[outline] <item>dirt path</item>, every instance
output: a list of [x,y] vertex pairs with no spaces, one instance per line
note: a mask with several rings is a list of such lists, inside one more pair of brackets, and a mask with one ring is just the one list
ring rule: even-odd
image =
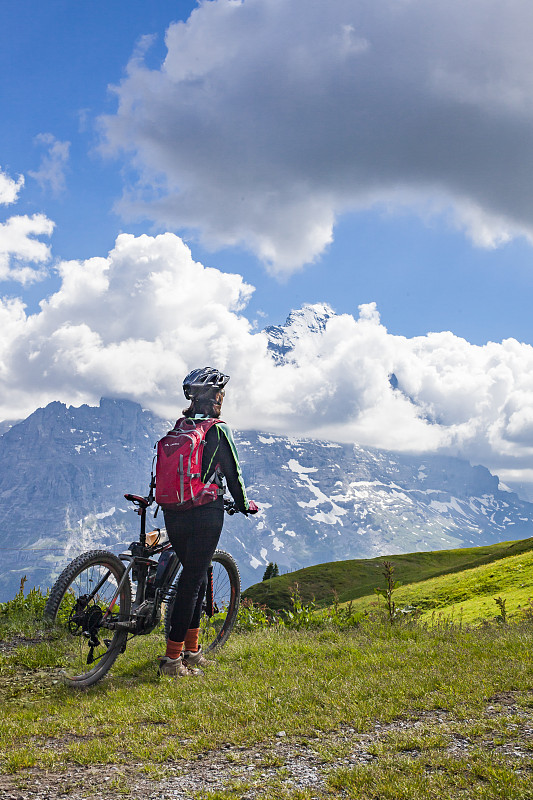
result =
[[[110,800],[127,797],[138,800],[193,800],[206,793],[235,787],[241,800],[256,800],[276,781],[288,790],[312,790],[312,797],[325,796],[327,775],[334,770],[371,762],[381,757],[374,752],[376,744],[387,745],[387,739],[399,733],[445,734],[448,742],[445,752],[462,758],[474,749],[482,748],[498,755],[515,768],[533,770],[533,707],[518,705],[512,692],[490,698],[481,719],[493,722],[491,734],[471,739],[454,731],[456,722],[444,711],[427,713],[414,718],[383,724],[375,723],[369,731],[362,733],[349,726],[325,733],[318,733],[306,739],[291,740],[280,730],[271,742],[255,747],[240,747],[228,746],[195,756],[190,761],[182,760],[162,765],[154,764],[100,765],[87,767],[73,766],[59,773],[32,770],[13,776],[0,776],[0,797],[4,800],[90,800],[95,798]],[[402,757],[416,758],[421,752],[413,749],[402,753]],[[495,737],[494,732],[500,723],[505,726],[506,735]],[[480,720],[462,720],[461,724],[476,723]]]

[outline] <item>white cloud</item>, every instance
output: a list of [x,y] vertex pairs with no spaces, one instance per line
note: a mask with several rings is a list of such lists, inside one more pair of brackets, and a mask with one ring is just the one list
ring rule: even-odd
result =
[[9,279],[25,284],[41,279],[45,274],[42,269],[36,269],[27,264],[43,264],[50,259],[50,247],[34,237],[42,235],[50,236],[54,227],[54,223],[42,214],[35,214],[31,216],[12,216],[4,223],[0,223],[0,281]]
[[0,167],[0,205],[8,205],[14,203],[17,199],[19,193],[24,184],[24,178],[21,174],[16,181],[3,172]]
[[37,171],[29,171],[28,174],[37,181],[42,189],[50,188],[53,194],[57,195],[65,190],[65,171],[68,163],[70,147],[70,142],[57,140],[53,135],[49,133],[40,134],[35,138],[36,143],[43,145],[47,148],[47,152],[42,156],[40,167]]
[[58,267],[61,283],[59,290],[41,304],[40,313],[26,316],[19,301],[3,302],[2,387],[0,394],[4,399],[0,417],[7,418],[25,413],[36,404],[59,398],[74,402],[94,399],[102,395],[128,396],[136,399],[149,398],[152,406],[163,413],[182,403],[181,382],[187,364],[208,360],[226,364],[230,350],[234,353],[257,346],[248,334],[250,324],[238,313],[252,290],[239,275],[227,275],[194,262],[187,247],[173,234],[165,234],[156,238],[121,235],[108,258],[93,258],[83,262],[62,262]]
[[[35,214],[31,216],[21,215],[9,217],[4,223],[0,222],[0,281],[10,280],[19,282],[25,285],[42,279],[46,274],[43,267],[50,258],[50,246],[34,237],[43,236],[51,236],[55,224],[43,214]],[[20,190],[24,184],[24,177],[20,175],[16,182],[0,170],[0,202],[6,205],[16,201]]]
[[[170,232],[158,237],[121,235],[109,257],[60,263],[61,288],[41,304],[40,312],[28,316],[20,299],[0,300],[0,419],[18,418],[56,398],[73,404],[97,402],[101,395],[127,397],[167,417],[178,414],[184,403],[181,386],[182,377],[192,368],[210,363],[231,375],[223,416],[236,427],[332,439],[406,451],[441,452],[461,456],[513,475],[529,468],[533,458],[533,348],[512,339],[477,347],[447,331],[409,339],[388,333],[373,302],[362,306],[357,318],[347,314],[330,316],[325,325],[308,329],[297,315],[293,319],[291,360],[277,367],[269,352],[266,334],[254,330],[242,313],[253,290],[238,274],[227,274],[194,261],[185,243]],[[313,307],[308,307],[303,316],[312,321]],[[397,376],[397,388],[392,388],[390,374]],[[328,312],[328,308],[316,307],[316,313]]]
[[102,120],[106,151],[131,155],[140,177],[136,184],[127,188],[120,207],[124,215],[149,217],[168,229],[197,230],[206,245],[214,247],[239,244],[255,252],[276,273],[290,272],[317,258],[332,239],[335,220],[344,212],[378,204],[409,206],[420,214],[437,213],[449,218],[480,246],[495,247],[521,234],[533,241],[533,51],[531,44],[533,5],[527,0],[408,0],[332,0],[316,4],[306,0],[214,0],[195,9],[187,22],[171,24],[166,35],[168,54],[160,69],[147,69],[140,50],[131,61],[127,76],[116,89],[118,111]]

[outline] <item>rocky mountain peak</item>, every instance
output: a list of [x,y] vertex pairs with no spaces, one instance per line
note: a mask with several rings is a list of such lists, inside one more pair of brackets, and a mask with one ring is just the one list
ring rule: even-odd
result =
[[269,326],[264,329],[269,341],[268,348],[277,363],[284,363],[298,340],[306,335],[322,333],[326,327],[327,321],[335,315],[334,311],[327,303],[319,303],[315,304],[304,304],[301,309],[291,311],[284,325],[276,326]]

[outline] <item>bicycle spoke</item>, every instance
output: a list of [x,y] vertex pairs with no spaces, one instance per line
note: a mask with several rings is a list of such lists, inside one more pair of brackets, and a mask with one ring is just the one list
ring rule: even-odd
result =
[[114,661],[119,652],[126,632],[109,630],[105,627],[104,618],[116,620],[129,614],[131,602],[131,588],[128,579],[117,596],[119,584],[124,571],[122,563],[112,554],[101,551],[93,551],[78,558],[63,572],[53,588],[44,613],[54,621],[57,647],[62,673],[67,683],[74,685],[89,685],[102,677]]

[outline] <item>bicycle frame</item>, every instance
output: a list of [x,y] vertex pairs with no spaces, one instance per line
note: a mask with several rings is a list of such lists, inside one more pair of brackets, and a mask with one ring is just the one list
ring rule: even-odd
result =
[[[139,630],[135,616],[135,612],[147,601],[153,602],[153,608],[158,609],[162,602],[167,599],[169,589],[179,569],[179,558],[174,554],[161,587],[156,587],[154,598],[146,596],[148,570],[150,566],[157,568],[157,562],[151,558],[166,550],[172,550],[171,545],[166,543],[154,548],[141,547],[140,543],[133,543],[132,553],[122,553],[118,556],[123,562],[127,562],[126,568],[113,597],[103,617],[102,626],[111,629],[125,629],[135,633],[149,632]],[[108,618],[122,590],[124,584],[130,577],[135,569],[137,586],[130,619],[116,621]],[[145,552],[150,549],[149,555]]]
[[[136,512],[140,517],[140,530],[139,541],[131,544],[128,552],[121,553],[119,557],[123,562],[127,562],[127,566],[111,601],[104,614],[101,625],[109,629],[124,629],[134,633],[142,633],[147,631],[138,630],[138,624],[134,613],[148,600],[153,600],[153,608],[158,609],[161,603],[172,599],[173,583],[180,565],[179,559],[175,553],[165,572],[165,576],[160,587],[155,588],[155,594],[153,598],[147,598],[146,593],[148,572],[150,567],[157,568],[157,562],[152,558],[167,550],[172,550],[171,544],[167,542],[150,546],[146,544],[146,510],[152,501],[151,492],[151,486],[150,495],[144,498],[129,494],[125,495],[126,499],[131,500],[137,507]],[[110,618],[114,606],[123,588],[125,582],[130,578],[135,568],[137,586],[130,619],[126,620],[114,620]],[[205,609],[207,616],[211,617],[216,612],[213,593],[213,571],[211,566],[207,575],[208,581],[205,599],[206,603]],[[234,506],[229,501],[225,501],[226,511],[230,514],[235,513]],[[108,574],[101,580],[99,585],[103,584],[107,578]],[[89,599],[97,593],[98,585]]]

